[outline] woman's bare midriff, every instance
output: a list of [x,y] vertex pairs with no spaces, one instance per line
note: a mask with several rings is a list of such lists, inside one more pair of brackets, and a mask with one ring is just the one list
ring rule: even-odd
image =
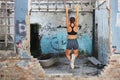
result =
[[77,35],[68,35],[68,39],[77,39]]

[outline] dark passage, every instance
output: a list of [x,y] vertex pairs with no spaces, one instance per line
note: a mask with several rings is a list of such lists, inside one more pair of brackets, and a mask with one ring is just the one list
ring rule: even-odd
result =
[[30,49],[31,53],[34,57],[38,57],[40,54],[40,46],[39,33],[39,25],[37,24],[31,24],[30,27]]

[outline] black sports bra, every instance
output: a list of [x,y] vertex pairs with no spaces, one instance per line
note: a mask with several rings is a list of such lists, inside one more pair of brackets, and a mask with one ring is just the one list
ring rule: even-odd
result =
[[73,30],[74,27],[70,27],[72,28],[72,31],[67,33],[70,35],[76,35],[78,33]]

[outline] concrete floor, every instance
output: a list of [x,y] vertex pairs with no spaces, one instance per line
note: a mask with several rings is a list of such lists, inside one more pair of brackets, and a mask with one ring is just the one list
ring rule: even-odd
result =
[[[70,72],[70,69],[68,69],[68,62],[66,58],[67,57],[59,57],[59,62],[53,66],[52,66],[48,68],[44,68],[44,69],[39,65],[39,61],[37,59],[33,58],[31,60],[27,60],[28,63],[29,61],[29,65],[21,67],[23,66],[16,65],[16,63],[21,63],[26,62],[26,60],[22,60],[17,58],[7,58],[4,60],[1,59],[0,62],[1,67],[0,70],[0,80],[120,80],[120,54],[112,54],[109,59],[109,62],[107,66],[105,66],[103,70],[99,76],[96,76],[97,70],[93,65],[89,63],[86,56],[79,56],[79,57],[76,61],[77,65],[78,63],[82,63],[78,66],[82,66],[84,67],[77,68],[72,71],[74,72]],[[49,76],[49,75],[53,75],[52,74],[56,76]],[[44,75],[44,70],[46,71],[46,72]],[[47,77],[46,74],[47,74],[48,74]],[[60,75],[60,76],[57,75],[61,74]],[[60,62],[63,61],[65,62]],[[73,76],[70,75],[72,74]],[[15,73],[17,74],[14,74]]]
[[46,73],[46,74],[54,76],[57,75],[57,76],[60,75],[69,75],[78,76],[82,77],[80,76],[84,77],[97,76],[100,72],[102,70],[98,69],[96,68],[98,67],[96,67],[88,61],[87,56],[83,55],[80,55],[75,61],[75,69],[74,70],[70,69],[69,63],[65,56],[59,56],[58,58],[58,62],[53,65],[53,66],[46,68],[44,68],[44,69]]

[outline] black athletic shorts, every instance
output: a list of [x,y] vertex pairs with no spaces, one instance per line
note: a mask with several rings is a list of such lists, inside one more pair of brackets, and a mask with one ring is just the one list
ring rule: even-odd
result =
[[67,46],[68,51],[69,50],[73,49],[74,50],[78,49],[78,43],[77,39],[68,39]]

